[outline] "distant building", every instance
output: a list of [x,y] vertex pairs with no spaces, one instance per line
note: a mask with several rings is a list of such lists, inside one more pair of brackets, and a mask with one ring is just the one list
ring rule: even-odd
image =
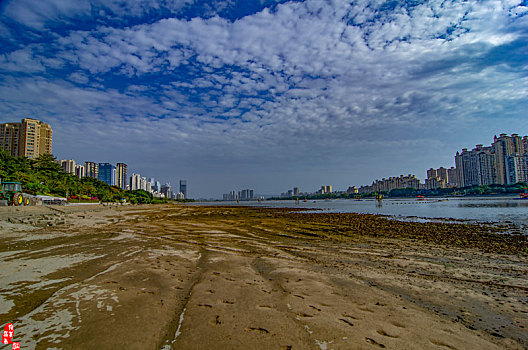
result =
[[430,168],[427,172],[427,177],[425,181],[425,189],[431,189],[444,188],[448,187],[447,182],[448,184],[448,169],[441,167],[437,169]]
[[38,120],[30,118],[25,118],[19,123],[6,123],[0,124],[0,147],[12,156],[24,156],[33,160],[42,154],[52,154],[52,130],[50,125]]
[[60,160],[58,161],[64,171],[71,174],[75,175],[76,168],[76,164],[75,160],[71,159],[67,160]]
[[293,194],[294,196],[298,196],[300,193],[299,187],[294,187],[293,190]]
[[254,191],[249,189],[245,189],[238,192],[238,199],[241,200],[250,200],[254,198]]
[[110,186],[115,186],[116,184],[116,167],[113,165],[109,163],[99,163],[98,166],[99,170],[98,179],[103,182],[104,182]]
[[164,196],[166,198],[171,198],[172,193],[171,189],[171,185],[167,183],[161,186],[161,192]]
[[348,194],[358,194],[359,190],[354,186],[352,186],[348,188],[347,191]]
[[515,184],[519,182],[528,182],[528,155],[521,156],[516,154],[515,155],[507,156],[505,159],[505,166],[506,184]]
[[463,148],[462,152],[457,152],[455,156],[456,170],[456,180],[459,187],[496,184],[505,185],[528,180],[524,174],[525,165],[523,159],[527,155],[528,149],[528,136],[520,137],[517,133],[510,136],[501,133],[499,137],[495,136],[492,144],[488,148],[478,144],[472,151]]
[[154,178],[150,178],[149,180],[152,192],[160,192],[161,188],[161,186],[158,186],[159,182],[160,181],[155,181],[155,179]]
[[19,152],[20,133],[21,127],[21,123],[4,123],[0,125],[0,147],[10,155],[16,157],[18,156]]
[[250,189],[244,189],[246,190],[236,191],[232,191],[223,195],[223,200],[229,201],[240,200],[250,200],[255,199],[254,192],[254,190]]
[[141,175],[139,174],[134,173],[130,176],[129,189],[132,190],[140,190],[141,188]]
[[75,176],[79,177],[77,178],[82,178],[86,176],[85,173],[85,166],[79,164],[75,166]]
[[447,170],[448,174],[448,187],[458,187],[458,179],[457,172],[455,167],[452,167]]
[[521,156],[525,155],[528,150],[526,147],[528,144],[528,137],[521,138],[518,134],[512,134],[510,137],[505,134],[500,134],[499,137],[494,136],[494,141],[491,147],[493,151],[495,160],[495,183],[500,184],[508,184],[507,169],[506,160],[508,156],[515,156],[513,155]]
[[117,186],[122,189],[126,189],[127,185],[127,164],[123,163],[117,163],[116,166],[116,177],[115,181]]
[[184,198],[188,198],[187,195],[187,181],[185,180],[180,180],[179,185],[179,192],[181,192],[184,196]]
[[463,149],[461,153],[457,152],[455,159],[458,181],[460,187],[481,185],[489,185],[497,183],[496,172],[497,167],[495,163],[496,158],[492,147],[483,147],[483,145],[479,144],[472,150]]
[[86,177],[90,177],[98,179],[99,175],[99,169],[98,164],[94,162],[86,161],[85,164],[85,175]]
[[182,192],[178,192],[180,193],[175,194],[175,199],[180,200],[186,199],[185,198],[185,197],[183,193]]
[[369,186],[361,186],[358,192],[361,193],[369,193],[374,192],[385,191],[389,192],[394,189],[402,189],[409,188],[420,189],[420,181],[414,175],[410,174],[406,176],[402,175],[396,177],[384,178],[380,180],[376,180]]
[[328,194],[333,192],[332,187],[331,185],[323,185],[325,186],[321,186],[321,189],[317,192],[320,194]]
[[146,191],[151,193],[152,191],[153,193],[152,185],[150,181],[147,181],[146,184],[146,189],[145,189]]
[[427,179],[437,178],[437,170],[436,170],[432,168],[431,168],[427,170]]
[[230,201],[238,200],[238,193],[236,191],[232,191],[228,193],[223,195],[223,200]]

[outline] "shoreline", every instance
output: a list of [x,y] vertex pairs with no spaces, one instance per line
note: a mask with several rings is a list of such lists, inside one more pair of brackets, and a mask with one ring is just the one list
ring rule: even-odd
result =
[[[374,349],[382,347],[400,349],[442,348],[489,349],[522,349],[528,347],[528,295],[525,286],[528,279],[528,259],[524,250],[526,241],[511,241],[503,237],[483,245],[477,238],[492,238],[482,225],[395,223],[369,214],[295,214],[280,208],[179,205],[111,206],[60,206],[61,212],[45,207],[26,207],[22,210],[0,210],[0,258],[3,268],[0,285],[0,323],[13,322],[22,347],[162,349],[182,348],[189,349],[217,348],[294,349]],[[449,234],[457,240],[447,240]]]

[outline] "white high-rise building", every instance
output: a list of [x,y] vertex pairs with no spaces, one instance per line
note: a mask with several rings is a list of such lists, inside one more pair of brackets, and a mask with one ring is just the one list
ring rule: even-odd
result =
[[84,165],[80,165],[80,164],[75,166],[75,174],[78,178],[82,178],[86,176],[85,167]]
[[76,164],[75,160],[71,159],[67,159],[69,160],[61,160],[59,161],[61,166],[64,171],[75,175],[76,165]]
[[129,186],[130,190],[137,190],[141,189],[141,175],[139,174],[133,173],[130,178],[130,181]]

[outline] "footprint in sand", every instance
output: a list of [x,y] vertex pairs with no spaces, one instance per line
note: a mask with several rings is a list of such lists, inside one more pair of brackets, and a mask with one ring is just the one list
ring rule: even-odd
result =
[[433,340],[430,340],[431,343],[439,347],[442,347],[450,349],[456,349],[456,348],[452,346],[442,342]]
[[350,321],[346,319],[342,318],[340,318],[339,321],[341,321],[345,323],[350,326],[354,326],[354,324]]
[[391,322],[392,325],[399,328],[406,328],[405,326],[397,322]]
[[377,333],[383,336],[393,338],[397,338],[400,336],[394,335],[392,335],[385,332],[384,330],[380,329],[381,330],[377,330]]
[[219,318],[221,317],[218,315],[215,316],[213,316],[209,321],[210,324],[214,326],[222,324],[222,323]]
[[197,306],[201,307],[212,308],[212,305],[206,304],[197,304]]
[[373,313],[375,312],[371,310],[366,307],[359,307],[358,309],[365,312]]
[[260,334],[269,334],[270,332],[266,329],[258,327],[248,327],[244,330],[248,331],[252,331],[257,332]]
[[348,313],[344,312],[343,314],[342,312],[342,316],[346,318],[350,318],[354,320],[356,320],[358,319],[354,316]]
[[385,345],[380,343],[379,343],[373,339],[371,338],[365,337],[365,341],[370,344],[374,345],[380,348],[385,348]]
[[321,311],[323,310],[315,306],[311,305],[308,306],[320,312]]
[[274,308],[270,305],[258,305],[257,308],[261,309],[265,309],[267,310],[272,309]]

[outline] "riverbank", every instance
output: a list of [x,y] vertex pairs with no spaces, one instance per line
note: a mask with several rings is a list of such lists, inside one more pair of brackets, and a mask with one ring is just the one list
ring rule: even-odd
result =
[[338,214],[294,214],[285,209],[214,206],[157,205],[153,206],[99,207],[20,208],[9,213],[0,208],[0,262],[0,323],[14,322],[16,339],[24,348],[105,349],[116,348],[139,349],[202,349],[206,348],[257,349],[446,349],[522,349],[528,347],[528,261],[522,236],[494,235],[492,226],[478,225],[399,223],[370,215]]

